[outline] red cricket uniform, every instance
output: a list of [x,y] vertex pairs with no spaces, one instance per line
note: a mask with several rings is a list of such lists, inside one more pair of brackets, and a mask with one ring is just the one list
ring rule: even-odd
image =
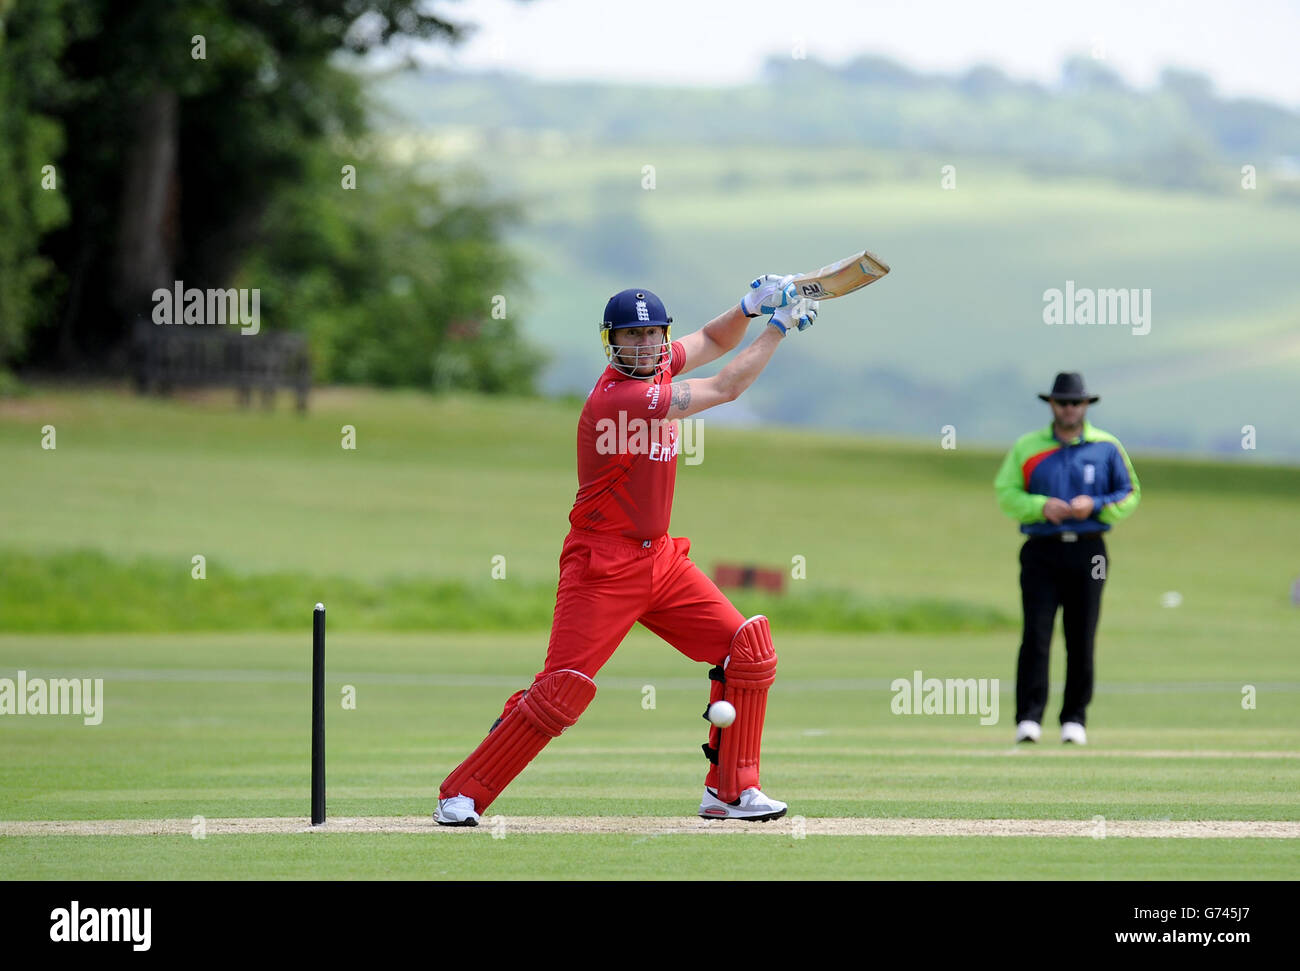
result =
[[[569,668],[593,678],[638,621],[691,659],[719,666],[727,656],[734,636],[746,619],[688,557],[689,539],[667,536],[679,450],[677,422],[664,420],[670,405],[671,378],[685,365],[685,352],[680,342],[671,343],[671,360],[661,365],[652,379],[636,379],[607,366],[586,400],[576,431],[579,489],[570,515],[571,529],[562,547],[556,606],[545,665],[538,677]],[[504,717],[523,694],[521,690],[507,701]]]
[[[730,727],[711,726],[703,751],[709,762],[700,814],[703,818],[771,819],[785,814],[786,806],[758,795],[760,746],[767,692],[775,677],[776,657],[766,617],[745,619],[688,557],[690,540],[667,536],[675,481],[679,427],[665,419],[670,409],[672,379],[686,364],[684,346],[677,341],[650,378],[638,379],[607,367],[588,397],[577,425],[578,492],[570,515],[571,529],[562,546],[556,605],[545,664],[528,690],[514,693],[484,740],[440,785],[437,821],[445,825],[477,825],[478,817],[550,741],[576,722],[596,694],[595,675],[638,621],[691,659],[713,665],[708,681],[710,704],[726,699],[737,712]],[[631,290],[611,298],[606,317],[630,317]],[[635,292],[635,320],[649,320],[649,293]],[[656,297],[654,312],[665,315]]]

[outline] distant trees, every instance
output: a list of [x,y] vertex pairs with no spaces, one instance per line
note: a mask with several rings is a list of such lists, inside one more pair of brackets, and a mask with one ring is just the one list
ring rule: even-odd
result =
[[[1134,89],[1106,61],[1083,54],[1065,59],[1058,85],[1012,79],[996,66],[979,65],[957,76],[919,72],[880,55],[863,55],[839,64],[782,54],[765,60],[758,84],[716,90],[611,84],[523,82],[509,75],[429,75],[386,86],[384,92],[417,122],[508,129],[559,129],[594,141],[715,145],[760,145],[771,135],[755,118],[782,117],[785,133],[807,147],[835,145],[921,153],[958,153],[1004,159],[1036,172],[1079,173],[1159,185],[1230,189],[1242,163],[1269,166],[1282,157],[1300,158],[1300,113],[1258,100],[1223,98],[1203,74],[1167,68],[1154,89]],[[452,97],[428,98],[434,89],[455,92]]]

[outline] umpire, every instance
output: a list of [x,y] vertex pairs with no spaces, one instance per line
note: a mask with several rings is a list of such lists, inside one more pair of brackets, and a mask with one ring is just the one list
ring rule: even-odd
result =
[[1020,577],[1024,622],[1017,669],[1017,741],[1038,742],[1048,694],[1049,650],[1057,609],[1062,608],[1067,658],[1066,683],[1060,719],[1062,742],[1086,744],[1086,709],[1091,699],[1094,680],[1094,639],[1108,562],[1103,533],[1135,510],[1140,498],[1139,480],[1120,441],[1086,421],[1087,408],[1100,397],[1087,391],[1080,373],[1057,373],[1051,393],[1038,395],[1052,407],[1053,423],[1021,436],[1005,457],[994,484],[1000,509],[1018,522],[1027,539],[1020,551]]

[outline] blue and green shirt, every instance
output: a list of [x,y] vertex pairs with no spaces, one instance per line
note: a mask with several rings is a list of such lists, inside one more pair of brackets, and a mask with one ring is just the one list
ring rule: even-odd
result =
[[[1066,532],[1084,533],[1103,532],[1132,513],[1140,499],[1140,483],[1129,458],[1118,439],[1084,420],[1081,436],[1071,441],[1062,441],[1055,436],[1052,424],[1022,436],[1006,455],[994,483],[999,505],[1003,512],[1019,522],[1021,532],[1033,536],[1046,536]],[[1055,497],[1068,502],[1078,495],[1092,496],[1095,508],[1087,520],[1068,519],[1059,525],[1048,522],[1042,513],[1048,498]]]

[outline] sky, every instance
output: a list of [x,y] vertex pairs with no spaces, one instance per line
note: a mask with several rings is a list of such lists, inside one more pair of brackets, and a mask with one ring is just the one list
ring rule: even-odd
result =
[[576,78],[680,84],[735,84],[753,79],[768,54],[791,56],[800,48],[809,56],[836,64],[862,53],[887,55],[919,71],[953,73],[979,63],[992,63],[1013,77],[1054,83],[1064,57],[1078,52],[1100,57],[1136,87],[1152,85],[1165,65],[1190,68],[1210,75],[1222,95],[1260,97],[1300,109],[1300,0],[1249,0],[1237,7],[1213,0],[1094,0],[1085,3],[1050,0],[870,0],[530,0],[435,0],[431,9],[454,22],[479,25],[473,37],[455,49],[429,44],[418,51],[421,63],[470,69],[505,69],[547,79]]

